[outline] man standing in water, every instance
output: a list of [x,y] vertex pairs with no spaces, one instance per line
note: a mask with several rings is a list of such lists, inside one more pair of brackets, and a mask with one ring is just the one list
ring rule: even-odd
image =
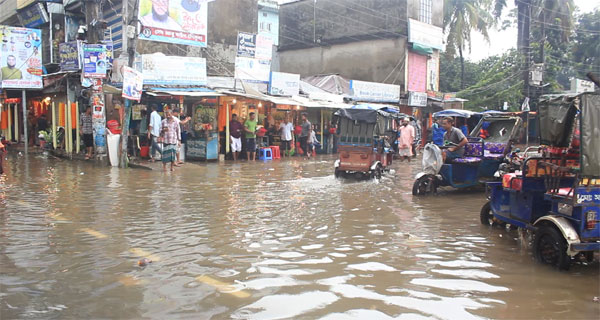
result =
[[232,120],[230,121],[229,128],[230,132],[231,148],[232,152],[234,161],[238,161],[239,154],[242,150],[242,143],[241,138],[244,128],[241,123],[237,119],[237,114],[232,114]]
[[247,158],[249,160],[256,161],[256,135],[257,121],[255,117],[255,113],[250,111],[249,118],[245,121],[244,128],[245,130]]
[[166,170],[167,163],[170,163],[170,170],[174,172],[174,167],[176,159],[176,154],[177,148],[181,141],[181,134],[179,122],[174,118],[170,110],[165,110],[165,118],[162,122],[161,131],[161,135],[163,139],[163,149],[162,153],[163,171],[167,171]]
[[154,158],[157,150],[160,155],[162,151],[158,143],[158,138],[161,133],[161,116],[158,114],[156,105],[152,105],[151,109],[152,111],[150,118],[148,133],[148,138],[151,142],[150,162],[154,162]]
[[312,124],[308,121],[306,112],[305,114],[304,112],[302,115],[302,122],[303,120],[301,133],[299,138],[301,146],[301,148],[307,157],[307,159],[310,159],[310,153],[308,150],[308,140],[311,128],[312,128]]
[[289,120],[288,116],[286,115],[285,119],[283,121],[280,126],[281,134],[282,149],[284,157],[289,156],[292,144],[293,130],[293,125]]
[[86,154],[85,159],[88,160],[92,157],[93,149],[93,135],[92,112],[92,107],[88,105],[86,108],[84,113],[80,115],[80,134],[82,137],[83,142],[86,148]]
[[415,132],[414,127],[409,124],[409,118],[405,117],[402,121],[402,124],[399,130],[400,132],[400,136],[398,139],[398,144],[400,160],[402,161],[403,158],[410,162],[412,155],[412,146],[415,136]]

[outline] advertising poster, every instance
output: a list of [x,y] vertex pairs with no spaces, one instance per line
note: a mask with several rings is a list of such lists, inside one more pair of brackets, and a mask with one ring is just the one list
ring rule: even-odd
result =
[[237,56],[244,57],[254,58],[256,49],[256,34],[241,32],[239,31],[237,41]]
[[128,67],[123,67],[123,75],[124,79],[123,82],[123,86],[122,97],[132,100],[138,101],[138,103],[141,99],[143,83],[143,77],[141,73],[132,68]]
[[22,25],[29,28],[33,28],[39,26],[48,22],[49,21],[49,17],[42,3],[37,3],[33,5],[18,11],[17,15]]
[[426,92],[427,88],[427,61],[429,57],[408,51],[408,68],[407,91]]
[[168,56],[161,54],[142,55],[142,69],[144,84],[157,85],[207,85],[206,58],[192,57]]
[[106,53],[107,69],[112,69],[114,59],[113,52],[114,45],[112,40],[105,40],[101,42],[106,46]]
[[73,42],[61,43],[59,45],[59,60],[60,66],[62,71],[78,71],[81,67],[79,58],[80,56],[80,43],[77,41],[71,41]]
[[287,73],[277,72],[271,72],[269,84],[269,94],[273,95],[286,96],[295,96],[299,94],[300,82],[300,75],[298,74]]
[[89,78],[106,78],[107,69],[107,65],[106,46],[102,44],[83,44],[83,76]]
[[142,26],[139,39],[179,44],[206,47],[207,43],[207,22],[208,2],[213,0],[140,0],[139,4],[138,19]]
[[360,101],[385,102],[392,102],[396,103],[400,101],[400,86],[396,85],[362,81],[354,80],[350,80],[350,88],[353,93],[353,99]]
[[252,58],[242,57],[236,57],[235,62],[235,78],[237,79],[244,80],[250,82],[268,82],[270,77],[270,61],[266,60],[260,60]]
[[42,58],[41,47],[42,41],[41,34],[41,30],[6,26],[0,26],[0,57],[1,79],[1,88],[38,89],[43,87],[42,77]]
[[262,34],[258,34],[256,37],[256,41],[255,58],[262,60],[272,60],[273,44],[273,43],[272,39],[267,36]]

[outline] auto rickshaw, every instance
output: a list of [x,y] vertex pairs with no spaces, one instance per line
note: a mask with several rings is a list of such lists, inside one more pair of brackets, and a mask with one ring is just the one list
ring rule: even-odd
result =
[[[464,146],[465,152],[462,158],[453,159],[450,163],[442,163],[441,150],[451,145],[446,145],[439,147],[432,143],[426,145],[423,154],[423,171],[416,175],[412,191],[413,195],[422,195],[436,193],[438,187],[449,186],[459,189],[481,185],[485,179],[494,179],[494,175],[506,156],[511,150],[513,144],[520,130],[522,121],[520,117],[500,114],[484,114],[474,129],[468,137],[468,144]],[[486,135],[481,134],[482,129],[486,131]]]
[[519,170],[504,174],[501,181],[487,183],[489,200],[481,209],[480,220],[483,225],[510,225],[533,233],[533,255],[541,263],[551,265],[561,269],[568,269],[575,257],[593,261],[594,252],[600,250],[600,136],[600,95],[589,93],[576,95],[548,96],[541,99],[538,112],[541,145],[535,153],[524,153]]
[[351,108],[338,110],[335,114],[338,124],[338,132],[339,138],[338,149],[339,157],[334,164],[336,177],[343,177],[356,176],[366,178],[381,178],[383,172],[388,171],[392,161],[392,152],[389,141],[393,137],[392,124],[394,117],[390,113],[382,110],[382,106],[363,104]]

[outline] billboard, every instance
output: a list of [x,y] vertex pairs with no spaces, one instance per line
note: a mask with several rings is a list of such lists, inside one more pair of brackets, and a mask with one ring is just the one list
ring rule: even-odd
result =
[[207,23],[208,3],[212,0],[187,0],[183,1],[179,0],[140,0],[139,4],[138,19],[141,25],[141,31],[139,39],[187,45],[206,47],[207,43]]
[[400,86],[396,85],[379,83],[362,81],[354,80],[350,80],[350,88],[353,93],[353,99],[359,101],[384,102],[391,102],[395,103],[399,102],[400,98]]
[[426,23],[413,19],[409,19],[408,42],[415,43],[426,46],[443,51],[445,48],[444,42],[443,44],[444,37],[442,28]]
[[39,26],[48,22],[49,18],[45,8],[41,3],[37,3],[22,10],[19,10],[17,15],[21,23],[24,27],[33,28]]
[[70,41],[72,42],[60,43],[59,46],[59,60],[61,71],[77,71],[81,68],[80,61],[80,41]]
[[269,94],[273,95],[288,96],[295,96],[299,94],[300,82],[300,75],[296,74],[279,72],[271,72],[269,84]]
[[123,67],[123,86],[122,97],[132,100],[140,101],[141,99],[143,83],[143,77],[141,73],[132,68],[128,67]]
[[36,89],[43,88],[42,73],[42,60],[41,45],[42,43],[41,30],[16,27],[6,26],[0,26],[0,48],[1,88]]
[[270,77],[270,61],[244,57],[236,57],[235,62],[235,78],[237,79],[244,80],[250,82],[268,82]]
[[83,44],[83,76],[87,78],[106,78],[107,74],[108,63],[107,59],[106,46],[102,44]]
[[142,69],[144,84],[155,85],[207,85],[206,58],[192,57],[168,56],[161,54],[149,54],[142,56]]
[[254,58],[256,49],[256,35],[251,33],[238,32],[237,45],[237,56],[244,57]]

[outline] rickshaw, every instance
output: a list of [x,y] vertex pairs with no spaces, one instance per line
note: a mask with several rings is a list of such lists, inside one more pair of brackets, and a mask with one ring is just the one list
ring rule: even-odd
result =
[[392,134],[392,122],[394,118],[391,113],[384,111],[381,106],[375,106],[364,104],[345,109],[340,109],[334,114],[338,123],[338,132],[339,138],[338,149],[339,157],[334,164],[336,178],[343,177],[356,176],[366,178],[381,178],[383,172],[388,171],[392,161],[392,151],[389,141]]
[[[436,193],[438,187],[450,186],[456,189],[461,189],[480,185],[487,179],[494,179],[494,175],[506,156],[510,152],[515,139],[518,135],[522,121],[520,117],[500,114],[483,114],[475,128],[467,138],[469,142],[465,146],[465,152],[463,157],[454,159],[449,163],[442,163],[441,150],[452,145],[438,146],[432,143],[426,144],[423,154],[423,171],[416,175],[412,191],[412,195],[422,195]],[[487,132],[486,136],[480,136],[480,131],[485,127]]]
[[600,94],[585,93],[578,95],[548,96],[541,98],[538,113],[541,145],[535,153],[525,153],[518,171],[503,174],[502,181],[487,183],[488,197],[489,201],[481,208],[480,220],[483,225],[510,225],[533,233],[533,255],[541,263],[551,265],[561,269],[568,269],[573,259],[578,258],[593,261],[594,252],[600,250],[600,151],[600,134],[598,125],[600,121]]

